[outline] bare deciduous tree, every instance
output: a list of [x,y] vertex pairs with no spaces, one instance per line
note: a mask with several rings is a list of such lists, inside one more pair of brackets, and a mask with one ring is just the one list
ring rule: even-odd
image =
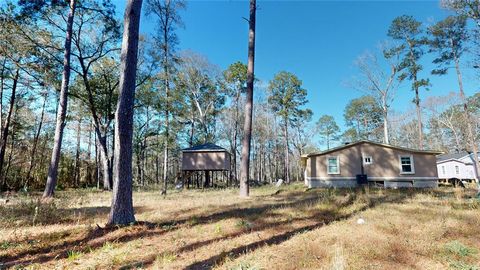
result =
[[389,127],[388,114],[390,106],[394,99],[396,91],[402,80],[398,77],[399,66],[399,55],[385,55],[384,53],[381,62],[376,55],[369,52],[367,52],[358,57],[355,63],[360,73],[359,77],[354,79],[353,83],[353,87],[375,98],[380,107],[382,108],[383,122],[384,143],[389,144]]

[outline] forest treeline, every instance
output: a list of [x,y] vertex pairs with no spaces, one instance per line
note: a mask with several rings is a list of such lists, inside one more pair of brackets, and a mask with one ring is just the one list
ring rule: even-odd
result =
[[[428,26],[407,15],[394,18],[381,46],[358,57],[354,62],[358,73],[347,82],[350,87],[364,93],[358,98],[353,98],[344,109],[345,130],[341,130],[333,117],[327,114],[314,118],[307,97],[307,91],[325,91],[329,89],[305,89],[301,79],[292,72],[279,70],[270,80],[255,79],[250,172],[250,179],[266,182],[284,179],[288,182],[302,180],[301,155],[333,147],[342,143],[365,139],[408,147],[446,151],[477,151],[480,127],[480,94],[465,95],[462,78],[463,70],[478,68],[480,17],[478,1],[443,1],[442,5],[452,10],[451,15]],[[44,190],[52,162],[59,111],[62,107],[62,78],[64,71],[65,36],[68,32],[69,12],[74,4],[71,28],[68,99],[58,169],[57,188],[95,187],[112,190],[115,145],[114,137],[121,60],[122,24],[110,0],[20,1],[2,3],[0,11],[0,190]],[[133,173],[135,185],[165,187],[178,181],[180,176],[180,149],[194,145],[211,142],[224,146],[232,155],[231,182],[238,183],[247,81],[247,65],[239,60],[223,70],[198,52],[181,50],[178,29],[185,27],[180,15],[188,11],[186,1],[145,0],[142,15],[155,22],[154,32],[140,35],[133,126]],[[433,85],[429,79],[434,76],[452,76],[459,84],[448,96],[422,97],[427,89],[433,93],[442,85]],[[398,112],[391,106],[396,96],[411,96],[414,105],[412,111]],[[434,71],[423,68],[434,65]],[[432,58],[434,63],[425,65]]]

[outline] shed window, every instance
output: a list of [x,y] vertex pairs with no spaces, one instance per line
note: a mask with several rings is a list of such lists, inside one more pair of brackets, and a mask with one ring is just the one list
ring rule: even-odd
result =
[[457,175],[460,173],[459,170],[459,166],[455,166],[455,171]]
[[445,166],[440,167],[442,168],[442,174],[443,174],[447,173],[445,171]]
[[332,157],[328,157],[327,160],[327,170],[328,174],[338,174],[340,173],[339,162],[339,158],[336,156]]
[[414,174],[414,168],[413,157],[411,156],[400,156],[400,160],[401,172],[403,174]]
[[364,156],[363,160],[365,165],[368,165],[373,163],[373,158],[370,156]]

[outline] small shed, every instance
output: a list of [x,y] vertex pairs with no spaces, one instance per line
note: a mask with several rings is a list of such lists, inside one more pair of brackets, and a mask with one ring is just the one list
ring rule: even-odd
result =
[[[212,143],[205,143],[207,144],[198,145],[188,148],[182,149],[182,167],[183,179],[187,179],[187,187],[191,184],[192,180],[196,180],[197,186],[199,188],[199,175],[203,182],[203,187],[208,187],[212,185],[211,178],[211,173],[215,175],[216,179],[228,177],[227,172],[230,171],[231,166],[230,159],[231,161],[230,154],[225,148]],[[195,177],[195,179],[191,178]]]

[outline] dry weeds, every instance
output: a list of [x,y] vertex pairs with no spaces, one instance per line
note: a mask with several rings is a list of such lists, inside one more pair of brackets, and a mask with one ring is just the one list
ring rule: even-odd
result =
[[[133,194],[138,224],[130,227],[102,229],[97,226],[105,223],[109,208],[110,196],[109,192],[87,191],[61,191],[55,200],[47,204],[37,203],[38,194],[14,196],[8,204],[0,206],[0,268],[59,269],[260,269],[480,269],[480,202],[472,197],[472,191],[448,188],[425,191],[369,189],[363,190],[328,190],[316,189],[305,191],[301,184],[282,188],[282,192],[266,187],[253,189],[251,200],[238,199],[237,190],[215,190],[209,191],[191,190],[171,193],[165,197],[154,191],[138,191]],[[364,218],[365,224],[356,224],[359,218]]]

